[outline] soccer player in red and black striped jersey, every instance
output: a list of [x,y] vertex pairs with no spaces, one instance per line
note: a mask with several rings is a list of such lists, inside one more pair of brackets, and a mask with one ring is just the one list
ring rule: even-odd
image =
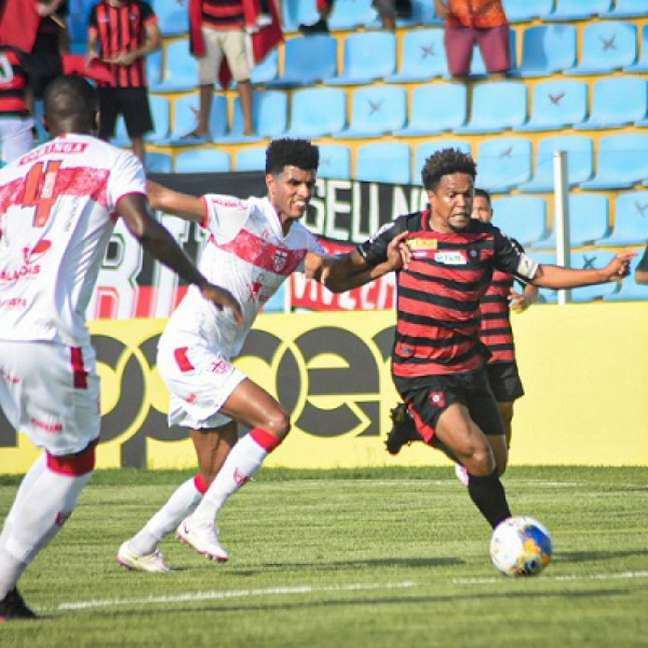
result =
[[100,118],[99,137],[108,141],[113,135],[118,114],[123,114],[127,131],[132,143],[133,152],[143,162],[145,154],[144,135],[153,129],[148,96],[145,66],[145,56],[159,47],[161,39],[156,17],[149,3],[138,0],[101,0],[91,10],[88,35],[88,59],[99,58],[111,67],[113,77],[111,82],[99,83]]
[[483,347],[479,338],[480,321],[479,302],[489,287],[494,269],[512,274],[537,286],[558,289],[606,282],[626,276],[632,254],[618,254],[605,268],[580,270],[538,264],[518,249],[497,227],[471,218],[476,167],[471,157],[456,149],[443,149],[427,159],[421,175],[430,206],[423,211],[404,215],[385,225],[372,237],[350,253],[336,259],[310,257],[306,267],[307,275],[321,280],[330,289],[339,292],[357,284],[356,276],[385,261],[388,246],[395,237],[407,232],[405,263],[397,273],[397,323],[392,358],[393,380],[425,442],[440,448],[467,468],[469,478],[468,491],[472,500],[493,528],[511,515],[500,477],[505,468],[508,454],[501,418],[486,374]]

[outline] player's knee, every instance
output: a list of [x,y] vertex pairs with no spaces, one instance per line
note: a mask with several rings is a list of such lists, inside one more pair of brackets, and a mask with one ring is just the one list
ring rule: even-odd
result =
[[264,427],[268,432],[281,439],[285,438],[289,432],[291,427],[290,419],[287,413],[282,410],[278,409],[268,417],[267,421]]
[[484,476],[492,474],[496,467],[495,459],[491,450],[487,445],[478,445],[473,448],[469,459],[465,464],[469,472],[472,474],[480,476]]

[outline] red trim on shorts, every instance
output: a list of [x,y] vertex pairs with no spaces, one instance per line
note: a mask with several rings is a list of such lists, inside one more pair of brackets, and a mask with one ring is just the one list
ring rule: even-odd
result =
[[426,444],[429,444],[432,439],[435,435],[435,429],[427,424],[421,417],[418,413],[411,405],[407,405],[408,411],[413,418],[416,426],[417,431],[422,437]]
[[46,451],[46,464],[48,469],[56,473],[68,476],[74,476],[78,477],[93,471],[95,464],[95,449],[98,439],[96,439],[89,444],[85,449],[78,453],[70,455],[59,456],[55,456]]
[[209,485],[205,481],[201,474],[199,473],[194,476],[194,484],[198,492],[204,495],[208,489]]
[[188,347],[182,347],[174,349],[174,357],[179,368],[182,372],[186,372],[194,370],[195,368],[190,361],[187,356]]
[[255,442],[269,453],[273,451],[282,441],[282,439],[261,428],[252,428],[249,434]]
[[70,347],[70,360],[73,373],[73,386],[77,389],[87,389],[88,387],[87,381],[88,371],[85,370],[82,350],[80,347]]

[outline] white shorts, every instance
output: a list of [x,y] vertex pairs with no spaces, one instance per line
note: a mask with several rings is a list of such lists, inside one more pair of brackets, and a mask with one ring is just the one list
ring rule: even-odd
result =
[[193,429],[210,429],[220,427],[232,420],[219,411],[227,399],[237,387],[247,376],[231,364],[228,354],[215,347],[209,347],[201,338],[187,337],[180,342],[176,336],[166,338],[163,333],[158,347],[157,368],[171,394],[168,415],[169,426],[176,425]]
[[11,425],[17,430],[27,434],[35,445],[44,448],[52,455],[61,456],[81,452],[100,435],[99,378],[96,372],[95,353],[91,346],[74,347],[52,342],[23,342],[0,340],[0,405]]
[[3,164],[6,164],[30,151],[34,144],[32,130],[34,123],[33,118],[0,118],[0,153]]
[[199,63],[199,85],[210,85],[218,81],[220,67],[223,55],[225,56],[233,78],[236,82],[249,81],[252,67],[251,61],[250,38],[243,30],[222,30],[203,27],[202,32],[205,43],[206,54],[198,59]]

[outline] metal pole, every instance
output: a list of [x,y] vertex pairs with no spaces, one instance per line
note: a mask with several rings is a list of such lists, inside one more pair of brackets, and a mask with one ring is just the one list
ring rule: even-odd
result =
[[[556,234],[556,264],[567,268],[570,264],[570,243],[569,220],[567,169],[567,152],[556,150],[553,156],[554,186],[554,226]],[[570,290],[558,290],[558,304],[567,304],[570,300]]]

